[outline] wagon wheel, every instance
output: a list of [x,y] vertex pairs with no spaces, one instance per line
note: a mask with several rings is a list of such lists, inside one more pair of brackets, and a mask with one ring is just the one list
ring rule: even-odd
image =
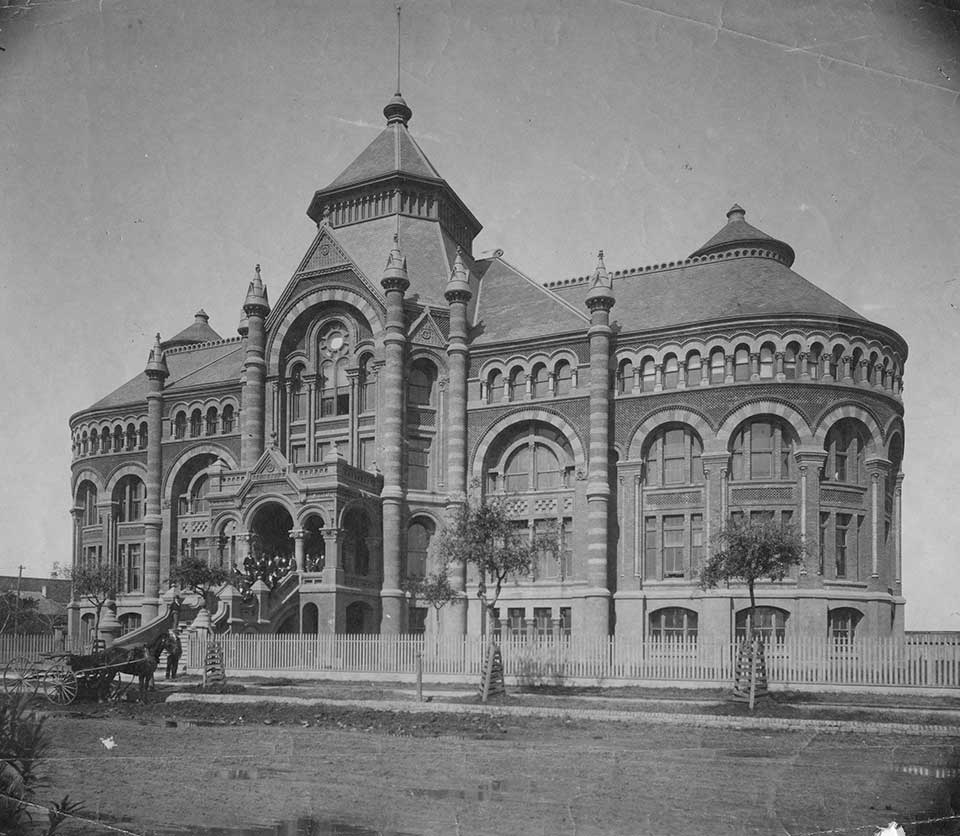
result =
[[39,672],[32,661],[24,657],[16,657],[7,664],[3,672],[3,686],[6,693],[16,695],[32,696],[36,693],[40,680]]
[[70,670],[49,670],[45,677],[44,686],[47,699],[52,703],[64,705],[71,703],[76,698],[78,690],[77,676]]

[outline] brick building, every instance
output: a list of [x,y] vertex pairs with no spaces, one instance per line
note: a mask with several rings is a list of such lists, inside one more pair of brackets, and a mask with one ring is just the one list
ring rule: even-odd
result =
[[[797,525],[810,548],[807,564],[781,583],[759,586],[760,625],[772,634],[888,635],[902,631],[900,503],[903,438],[902,375],[908,349],[898,333],[868,320],[794,272],[791,246],[751,226],[737,205],[706,244],[670,263],[608,271],[601,254],[594,274],[577,278],[529,277],[501,257],[478,258],[471,247],[482,225],[425,156],[407,129],[412,112],[398,93],[385,107],[386,127],[338,177],[314,194],[307,211],[317,230],[293,276],[271,301],[258,267],[240,308],[238,335],[221,337],[201,309],[187,329],[154,345],[143,373],[71,418],[74,560],[114,560],[122,576],[116,615],[129,630],[163,612],[170,564],[188,552],[225,566],[241,564],[251,551],[290,562],[291,572],[273,590],[254,588],[254,602],[225,590],[217,628],[293,632],[405,632],[423,629],[424,612],[401,591],[403,577],[426,571],[431,537],[465,495],[508,493],[515,517],[532,530],[560,525],[564,536],[560,555],[545,555],[531,578],[508,587],[500,602],[500,621],[511,628],[594,634],[731,636],[743,626],[748,597],[741,587],[702,592],[694,580],[711,536],[729,516],[770,517]],[[479,631],[475,578],[455,576],[465,601],[444,611],[443,631]],[[74,601],[71,627],[78,631],[88,608]]]

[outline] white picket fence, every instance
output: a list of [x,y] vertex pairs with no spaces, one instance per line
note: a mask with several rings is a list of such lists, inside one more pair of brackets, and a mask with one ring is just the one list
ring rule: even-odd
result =
[[[345,635],[324,633],[316,635],[224,635],[215,638],[222,645],[227,676],[249,674],[411,679],[420,663],[425,679],[436,681],[471,681],[480,676],[485,656],[485,639],[475,636],[429,636]],[[580,636],[542,637],[506,635],[500,641],[505,675],[515,681],[536,684],[605,684],[666,683],[724,687],[733,681],[736,649],[734,642],[703,639],[695,642],[645,641],[628,637],[592,638]],[[849,645],[807,637],[766,645],[769,682],[783,687],[858,686],[865,689],[902,688],[960,689],[960,637],[956,634],[910,634],[900,639],[858,639]],[[90,652],[77,638],[37,635],[19,636],[0,634],[0,666],[19,656],[40,661],[44,654]],[[207,638],[195,633],[184,644],[187,671],[198,672],[203,668]]]
[[[378,678],[389,676],[407,678],[415,673],[419,655],[424,676],[436,681],[478,678],[483,668],[485,642],[480,636],[409,636],[325,634],[313,635],[228,635],[215,637],[222,644],[226,674],[310,675],[345,674]],[[664,642],[615,637],[596,639],[585,637],[504,637],[500,641],[505,677],[533,684],[579,684],[590,682],[618,684],[671,682],[723,687],[733,681],[736,645],[731,641]],[[928,641],[905,639],[858,640],[848,645],[820,639],[802,638],[766,646],[769,681],[784,686],[832,686],[960,688],[960,640]],[[200,635],[192,637],[184,650],[188,670],[198,671],[203,664],[207,641]]]

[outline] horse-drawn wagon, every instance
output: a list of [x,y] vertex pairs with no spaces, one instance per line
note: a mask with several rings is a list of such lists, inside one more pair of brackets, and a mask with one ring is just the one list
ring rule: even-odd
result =
[[162,636],[149,648],[142,645],[130,648],[111,648],[88,654],[57,653],[41,655],[39,659],[32,660],[25,657],[17,657],[8,662],[3,671],[3,688],[7,694],[32,696],[41,692],[51,703],[64,705],[72,703],[75,699],[103,701],[107,700],[120,701],[125,699],[130,688],[138,682],[141,701],[145,701],[147,689],[156,669],[159,657],[166,645]]

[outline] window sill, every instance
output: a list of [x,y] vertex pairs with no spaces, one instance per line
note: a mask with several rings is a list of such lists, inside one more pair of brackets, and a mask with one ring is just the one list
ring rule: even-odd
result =
[[842,587],[860,589],[867,589],[869,585],[865,582],[856,581],[841,579],[823,579],[823,585],[825,586]]

